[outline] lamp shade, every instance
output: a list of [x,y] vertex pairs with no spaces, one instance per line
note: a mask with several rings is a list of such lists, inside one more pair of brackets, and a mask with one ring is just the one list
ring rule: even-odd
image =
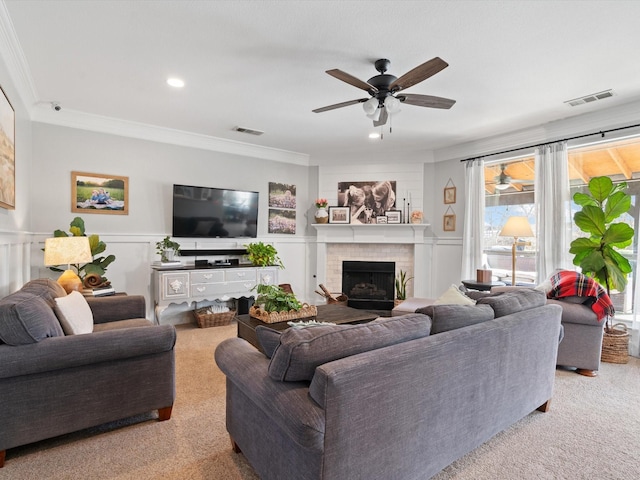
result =
[[74,237],[58,237],[46,239],[45,243],[44,262],[45,266],[53,266],[67,264],[87,263],[93,260],[91,249],[88,237],[80,236]]
[[531,227],[528,221],[527,217],[521,216],[513,216],[509,217],[499,234],[499,236],[517,237],[533,237],[534,235]]

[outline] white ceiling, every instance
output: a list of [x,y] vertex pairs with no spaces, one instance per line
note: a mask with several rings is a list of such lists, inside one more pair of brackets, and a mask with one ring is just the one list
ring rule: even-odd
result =
[[[308,154],[315,164],[327,159],[388,155],[390,159],[438,149],[639,100],[640,96],[640,28],[640,1],[246,1],[4,0],[28,68],[36,98],[33,108],[48,108],[49,101],[59,101],[65,112],[81,112]],[[451,66],[405,92],[440,96],[458,100],[450,111],[405,105],[393,119],[393,134],[384,127],[384,140],[370,140],[367,135],[375,130],[359,104],[318,114],[314,108],[368,96],[363,91],[327,75],[324,70],[338,68],[365,81],[376,73],[372,62],[379,58],[391,59],[389,73],[397,76],[438,55]],[[613,98],[572,108],[563,101],[613,88]],[[235,125],[265,131],[260,138],[231,131]],[[187,82],[182,91],[168,87],[164,80],[175,75]]]

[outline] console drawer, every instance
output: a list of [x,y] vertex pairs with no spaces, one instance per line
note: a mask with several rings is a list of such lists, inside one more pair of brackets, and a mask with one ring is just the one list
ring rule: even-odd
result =
[[191,285],[197,284],[216,283],[225,282],[225,274],[224,270],[207,270],[203,271],[190,272]]

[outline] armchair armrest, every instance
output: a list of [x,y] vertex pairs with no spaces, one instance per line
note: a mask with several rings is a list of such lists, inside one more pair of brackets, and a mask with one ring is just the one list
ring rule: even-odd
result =
[[174,347],[176,339],[175,328],[171,325],[111,330],[87,334],[56,337],[48,338],[39,342],[20,346],[0,345],[0,378],[5,378],[53,371],[82,366],[171,351]]
[[116,295],[116,296],[96,297],[88,297],[87,301],[92,311],[94,319],[94,324],[146,317],[146,307],[144,295]]

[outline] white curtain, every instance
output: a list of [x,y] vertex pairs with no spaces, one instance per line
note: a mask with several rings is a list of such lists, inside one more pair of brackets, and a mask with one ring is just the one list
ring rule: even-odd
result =
[[569,249],[571,226],[570,195],[570,186],[568,172],[568,157],[566,141],[538,147],[535,152],[535,188],[537,253],[536,266],[539,283],[549,278],[556,269],[573,269]]
[[466,170],[465,174],[466,186],[466,197],[462,256],[462,279],[476,279],[476,269],[483,267],[484,212],[485,206],[485,197],[484,162],[479,159],[466,162]]

